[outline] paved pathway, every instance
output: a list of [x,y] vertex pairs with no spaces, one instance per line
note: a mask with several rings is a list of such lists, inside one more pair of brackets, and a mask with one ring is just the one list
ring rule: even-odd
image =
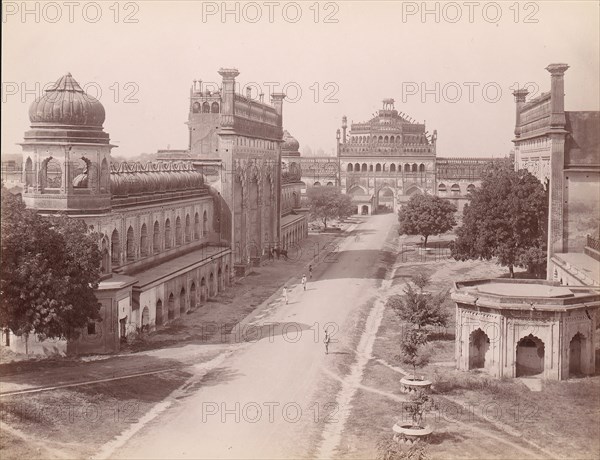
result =
[[357,332],[353,328],[358,308],[366,308],[367,301],[376,293],[380,281],[376,278],[381,247],[397,216],[390,214],[370,218],[360,225],[361,237],[358,242],[352,237],[346,238],[338,253],[319,265],[305,292],[300,284],[291,289],[288,306],[281,301],[279,307],[269,309],[267,314],[247,324],[240,334],[255,341],[236,349],[219,367],[198,376],[196,384],[189,385],[189,390],[128,440],[122,448],[111,454],[111,458],[295,458],[308,456],[317,447],[310,444],[316,423],[323,421],[325,405],[335,401],[323,401],[317,390],[319,383],[329,377],[323,372],[336,357],[324,354],[323,327],[328,326],[339,343],[331,346],[333,352]]

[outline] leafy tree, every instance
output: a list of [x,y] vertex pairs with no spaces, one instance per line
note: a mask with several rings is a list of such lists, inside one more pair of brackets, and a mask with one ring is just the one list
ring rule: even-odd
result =
[[388,298],[387,305],[392,308],[402,321],[409,323],[419,329],[429,326],[440,326],[444,327],[448,324],[449,315],[444,306],[448,293],[444,292],[435,295],[423,290],[427,283],[422,284],[422,280],[417,277],[415,284],[419,283],[422,287],[415,289],[410,282],[404,289],[405,295],[393,295]]
[[393,295],[388,298],[387,303],[403,322],[409,323],[411,327],[404,333],[400,344],[401,354],[400,358],[403,363],[413,367],[413,375],[416,379],[416,369],[427,365],[430,357],[422,348],[428,343],[428,331],[424,330],[428,326],[447,326],[449,318],[449,313],[443,306],[448,295],[447,291],[435,295],[424,290],[429,283],[429,277],[424,273],[417,273],[404,289],[404,295]]
[[408,404],[403,404],[404,410],[411,416],[412,424],[412,428],[424,428],[423,419],[424,413],[433,409],[436,407],[434,399],[422,390],[418,390],[409,396]]
[[409,365],[413,367],[413,378],[416,379],[416,369],[426,366],[430,360],[430,354],[424,351],[423,346],[427,344],[428,340],[426,331],[419,329],[409,329],[403,336],[400,343],[400,348],[402,353],[400,358],[403,364]]
[[79,334],[78,330],[86,325],[89,321],[100,320],[99,312],[100,306],[94,294],[100,275],[100,253],[96,234],[88,234],[85,222],[65,217],[48,219],[25,207],[21,199],[2,189],[1,232],[2,263],[0,269],[0,327],[10,329],[17,335],[35,333],[41,338],[76,338]]
[[496,256],[499,264],[508,266],[511,277],[514,277],[514,266],[525,266],[532,269],[539,263],[545,250],[545,234],[547,223],[548,199],[542,185],[537,178],[525,170],[515,171],[510,164],[497,163],[484,174],[481,186],[472,191],[470,203],[464,207],[462,226],[456,230],[457,238],[452,247],[453,257],[458,260],[476,259],[489,260]]
[[342,193],[337,187],[329,186],[323,186],[308,188],[307,194],[311,217],[314,219],[320,219],[327,229],[327,219],[345,218],[353,214],[355,209],[350,196]]
[[424,247],[426,247],[429,235],[438,235],[451,230],[456,223],[454,216],[457,210],[456,206],[449,201],[433,195],[424,194],[417,194],[412,196],[408,202],[402,206],[398,213],[400,226],[399,230],[399,234],[414,235],[420,235],[424,237]]

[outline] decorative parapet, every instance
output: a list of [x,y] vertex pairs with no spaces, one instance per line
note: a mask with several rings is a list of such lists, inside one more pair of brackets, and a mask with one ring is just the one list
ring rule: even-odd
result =
[[126,161],[122,162],[111,163],[111,174],[131,173],[138,172],[158,172],[165,171],[163,172],[180,171],[196,171],[191,161],[151,161],[144,164],[140,162],[129,162]]

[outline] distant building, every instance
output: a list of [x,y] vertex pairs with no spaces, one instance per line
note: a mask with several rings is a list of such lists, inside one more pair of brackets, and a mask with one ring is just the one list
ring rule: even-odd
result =
[[430,135],[426,132],[424,123],[417,123],[405,114],[400,114],[394,107],[394,99],[384,99],[382,107],[374,117],[367,122],[351,124],[349,133],[347,133],[347,119],[343,116],[341,138],[338,145],[338,154],[340,165],[341,186],[344,191],[351,195],[358,211],[362,214],[370,214],[385,209],[392,211],[397,210],[400,204],[407,201],[414,193],[426,193],[435,194],[435,163],[437,131]]
[[570,67],[566,64],[550,64],[546,69],[551,75],[551,87],[550,91],[526,102],[527,89],[519,89],[514,92],[516,103],[515,146],[515,168],[527,169],[541,181],[549,191],[548,253],[547,278],[569,285],[600,285],[600,243],[599,239],[600,207],[600,111],[564,111],[564,73]]
[[[337,130],[338,151],[337,166],[329,156],[331,185],[340,183],[343,192],[350,194],[359,214],[396,211],[416,193],[436,194],[451,201],[456,205],[460,215],[472,189],[480,184],[483,172],[493,160],[488,158],[437,158],[437,130],[429,135],[424,123],[417,123],[407,115],[396,110],[393,99],[384,99],[382,107],[372,119],[363,123],[352,123],[348,134],[347,118],[343,116],[341,130]],[[308,186],[321,185],[326,175],[323,171],[318,177],[318,181],[311,181],[309,174],[305,173],[303,164],[303,180],[308,179]],[[323,161],[326,156],[312,161]]]
[[301,196],[305,185],[302,181],[302,171],[300,163],[299,143],[288,131],[284,131],[283,142],[281,149],[282,154],[281,195],[281,244],[284,249],[291,249],[308,235],[308,209],[303,206]]
[[481,180],[485,171],[491,164],[495,160],[487,158],[442,158],[438,157],[436,160],[436,191],[437,195],[450,201],[457,207],[458,213],[458,218],[462,217],[464,206],[469,201],[469,193],[481,184]]

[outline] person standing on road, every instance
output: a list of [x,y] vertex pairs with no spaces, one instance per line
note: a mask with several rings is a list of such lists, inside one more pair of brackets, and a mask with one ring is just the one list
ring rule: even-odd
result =
[[307,279],[305,274],[303,274],[301,282],[302,282],[303,288],[305,292],[306,290]]
[[286,306],[288,303],[288,293],[287,288],[288,287],[284,286],[282,291]]
[[309,274],[309,278],[312,279],[312,266],[310,263],[308,267]]
[[325,353],[328,354],[328,349],[331,338],[329,334],[328,329],[324,329],[325,334],[324,338],[325,348]]

